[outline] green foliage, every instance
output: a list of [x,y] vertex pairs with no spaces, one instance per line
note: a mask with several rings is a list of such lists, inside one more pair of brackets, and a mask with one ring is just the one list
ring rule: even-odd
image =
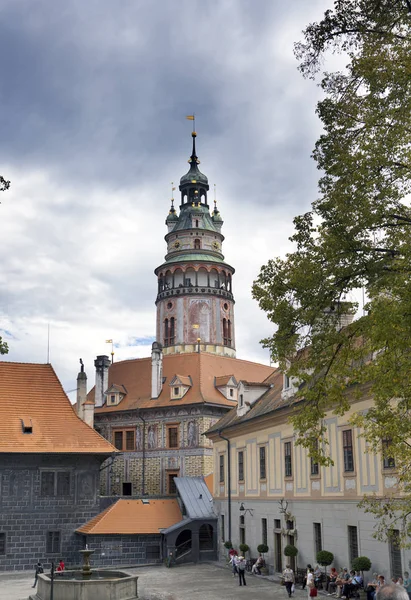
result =
[[269,548],[266,544],[262,543],[257,546],[257,549],[258,553],[263,554],[263,555],[268,552]]
[[249,550],[249,546],[246,544],[240,544],[239,547],[240,551],[244,554],[243,555]]
[[350,567],[356,571],[360,571],[362,572],[366,571],[370,571],[372,564],[369,558],[364,556],[354,558]]
[[8,345],[5,341],[4,343],[1,337],[0,338],[0,354],[7,354],[9,349],[8,346]]
[[[409,376],[411,369],[411,210],[408,196],[411,192],[411,4],[405,0],[338,0],[319,23],[310,24],[304,32],[305,40],[295,46],[303,76],[313,77],[327,51],[344,51],[348,64],[342,72],[323,73],[321,84],[325,98],[316,106],[324,131],[316,143],[313,155],[322,174],[319,183],[319,198],[313,202],[311,212],[295,217],[294,250],[283,259],[277,258],[265,264],[253,286],[253,295],[270,320],[279,326],[272,337],[263,340],[263,345],[270,349],[272,357],[292,379],[303,402],[298,404],[291,420],[297,435],[297,443],[307,448],[314,460],[325,466],[332,464],[323,420],[330,407],[335,415],[343,415],[357,398],[372,397],[375,403],[366,414],[355,414],[351,422],[363,430],[370,452],[381,452],[381,439],[389,439],[389,454],[396,464],[398,483],[394,497],[364,499],[362,506],[377,517],[376,537],[384,541],[396,529],[401,529],[400,542],[407,545],[411,531],[411,482],[409,476],[411,460],[411,384]],[[359,318],[348,324],[358,307],[354,300],[363,288],[367,302]]]
[[224,543],[224,547],[227,549],[231,549],[233,548],[232,543],[231,541],[225,541]]
[[334,559],[334,555],[330,552],[325,550],[320,550],[322,551],[317,552],[316,559],[317,563],[322,566],[328,566],[332,563]]
[[283,550],[285,556],[294,557],[298,554],[298,549],[293,545],[288,544],[288,545],[285,546],[284,551]]

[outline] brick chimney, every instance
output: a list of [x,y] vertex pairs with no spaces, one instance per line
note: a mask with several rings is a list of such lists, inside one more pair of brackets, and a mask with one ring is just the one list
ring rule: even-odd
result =
[[111,363],[107,355],[101,355],[96,357],[94,364],[96,368],[95,395],[95,406],[100,408],[103,404],[105,399],[104,393],[108,388],[108,370]]
[[151,365],[152,363],[151,382],[151,398],[158,398],[162,390],[163,381],[162,370],[163,356],[162,349],[162,345],[157,342],[153,342],[152,346]]
[[80,359],[81,368],[78,374],[77,379],[77,394],[76,398],[77,408],[77,413],[80,419],[84,420],[84,404],[87,399],[87,377],[84,371],[84,365],[82,359]]

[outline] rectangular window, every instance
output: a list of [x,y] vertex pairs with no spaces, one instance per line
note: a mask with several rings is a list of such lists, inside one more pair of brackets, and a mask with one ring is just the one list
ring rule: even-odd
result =
[[386,469],[391,469],[395,468],[395,460],[394,458],[390,456],[390,453],[391,439],[382,439],[382,448],[383,464],[383,468]]
[[391,568],[391,573],[393,577],[401,577],[403,572],[402,567],[402,562],[400,544],[400,537],[399,530],[393,530],[392,535],[389,542],[390,564]]
[[167,477],[168,489],[168,494],[173,495],[175,495],[177,492],[176,484],[175,483],[174,478],[177,477],[177,473],[168,473]]
[[180,392],[180,388],[178,387],[174,387],[174,394],[175,396],[179,396]]
[[115,430],[113,433],[113,444],[118,450],[125,451],[135,451],[135,429],[125,429],[123,430]]
[[287,477],[291,477],[292,475],[292,451],[291,442],[285,442],[284,445],[284,456],[285,476]]
[[220,483],[224,483],[225,479],[225,456],[221,454],[219,458],[219,479]]
[[322,551],[322,546],[321,527],[321,523],[313,523],[314,533],[314,555],[316,556],[318,552]]
[[342,432],[343,434],[343,444],[344,466],[344,472],[350,472],[354,471],[353,447],[352,438],[352,430],[346,430]]
[[57,472],[57,496],[69,496],[70,494],[70,474],[69,472],[65,472],[61,471],[63,472]]
[[267,520],[266,518],[262,518],[261,520],[262,530],[262,543],[266,545],[268,545],[268,535],[267,524]]
[[241,452],[238,452],[238,477],[239,481],[244,481],[244,455],[243,451],[239,451]]
[[55,482],[55,471],[42,471],[41,474],[41,490],[40,495],[44,497],[50,496],[54,496]]
[[123,482],[122,487],[122,495],[125,496],[132,496],[132,483],[130,482]]
[[266,479],[266,450],[265,446],[260,446],[259,450],[260,468],[260,479]]
[[[311,475],[318,475],[319,473],[319,463],[317,462],[312,458],[310,458],[311,470]],[[318,442],[314,445],[316,445],[316,448],[315,448],[318,452]]]
[[156,560],[160,559],[160,545],[150,545],[146,546],[146,559]]
[[243,394],[240,394],[240,400],[239,404],[241,408],[242,407],[244,406],[244,399]]
[[353,560],[359,556],[358,545],[358,535],[356,526],[348,526],[348,536],[349,558],[349,563],[351,564]]
[[171,448],[178,448],[179,446],[178,433],[178,427],[176,426],[171,426],[173,427],[168,427],[167,431],[168,435],[168,447]]
[[231,387],[229,390],[229,394],[231,398],[232,397],[234,396],[234,391]]
[[112,395],[110,395],[110,400],[111,404],[115,404],[116,400],[116,395],[114,394]]
[[129,451],[133,451],[135,448],[135,431],[133,430],[129,430],[125,432],[126,436],[126,447],[125,449]]
[[115,431],[114,434],[114,445],[118,450],[122,450],[123,448],[123,432],[121,431]]
[[48,531],[46,535],[46,554],[60,554],[61,536],[60,531]]
[[0,555],[2,555],[6,554],[6,534],[2,532],[0,532]]
[[281,520],[279,519],[274,519],[274,528],[277,529],[281,529]]
[[223,515],[221,515],[221,539],[224,543],[225,539],[225,516]]

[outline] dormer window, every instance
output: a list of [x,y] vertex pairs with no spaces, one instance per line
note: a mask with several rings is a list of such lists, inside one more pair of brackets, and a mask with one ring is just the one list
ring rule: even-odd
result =
[[231,389],[230,387],[229,392],[230,397],[234,397],[234,391],[232,387]]
[[283,381],[283,389],[285,390],[290,388],[291,387],[290,383],[290,379],[288,375],[286,374],[284,374]]
[[180,387],[174,387],[173,391],[174,395],[175,396],[179,396],[180,394]]
[[244,406],[244,398],[243,394],[240,394],[239,401],[239,406],[242,407]]
[[116,396],[117,395],[114,394],[110,395],[110,404],[116,404]]

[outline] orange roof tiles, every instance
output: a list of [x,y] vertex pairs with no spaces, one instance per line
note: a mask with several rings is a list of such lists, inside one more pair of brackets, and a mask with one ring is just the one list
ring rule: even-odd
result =
[[[51,365],[47,364],[35,364],[0,361],[0,452],[9,453],[94,453],[109,455],[117,451],[114,447],[80,419],[76,414]],[[32,424],[32,433],[23,433],[22,422]]]
[[211,495],[213,495],[214,491],[214,476],[213,472],[212,472],[205,476],[204,475],[204,480],[206,484],[209,491],[210,491]]
[[[96,414],[141,408],[153,408],[177,405],[204,403],[211,403],[230,408],[237,404],[227,399],[215,388],[215,379],[228,374],[232,375],[238,380],[263,381],[273,373],[274,369],[266,365],[204,352],[200,353],[187,353],[164,355],[163,360],[163,376],[165,380],[161,393],[157,399],[151,399],[151,357],[123,361],[112,364],[109,368],[109,387],[114,381],[119,385],[124,385],[128,392],[126,397],[116,406],[104,406],[96,409]],[[191,378],[192,385],[182,399],[171,399],[169,384],[176,373]],[[94,388],[88,393],[88,399],[94,399]]]
[[176,499],[141,500],[132,500],[120,499],[76,531],[83,534],[92,535],[117,534],[146,534],[159,533],[162,529],[166,529],[182,520],[182,514],[178,503]]
[[215,377],[215,386],[218,387],[225,386],[229,382],[232,377],[235,377],[232,375],[225,375],[223,376]]

